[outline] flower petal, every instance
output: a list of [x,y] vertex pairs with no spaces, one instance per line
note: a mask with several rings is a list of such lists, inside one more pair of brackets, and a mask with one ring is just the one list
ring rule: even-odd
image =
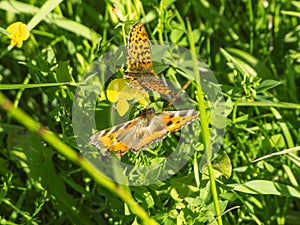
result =
[[10,33],[6,35],[11,39],[11,45],[16,45],[19,47],[21,47],[23,45],[23,41],[27,40],[29,37],[30,33],[29,29],[27,25],[21,22],[16,22],[8,26],[7,31]]
[[128,86],[127,85],[125,81],[126,80],[120,79],[115,79],[109,83],[107,90],[107,97],[110,102],[116,102],[120,93],[124,87]]
[[122,116],[126,114],[126,113],[129,109],[129,105],[128,101],[124,98],[123,98],[119,100],[116,105],[116,109],[120,116]]

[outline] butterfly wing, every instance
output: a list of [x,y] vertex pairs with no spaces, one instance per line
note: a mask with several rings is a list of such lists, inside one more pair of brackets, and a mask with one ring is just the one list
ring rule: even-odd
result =
[[116,151],[122,155],[130,149],[136,152],[141,150],[151,144],[163,139],[167,136],[169,132],[175,131],[188,124],[194,120],[198,118],[199,112],[194,110],[182,110],[180,111],[168,111],[156,114],[151,113],[138,117],[133,120],[127,122],[99,132],[95,134],[90,138],[90,142],[98,148],[101,149],[106,149],[111,152],[112,151]]
[[141,22],[138,22],[133,25],[129,34],[127,48],[127,71],[124,75],[124,79],[130,79],[130,85],[131,85],[143,91],[153,90],[160,94],[162,94],[173,98],[178,96],[176,93],[169,89],[169,87],[162,82],[162,81],[154,71],[153,69],[151,48],[149,38],[145,28]]
[[148,77],[143,77],[139,79],[132,80],[130,83],[131,85],[140,89],[140,90],[144,90],[148,91],[149,90],[156,91],[157,93],[165,95],[169,97],[176,97],[179,95],[173,91],[166,86],[161,80],[158,76],[150,76]]
[[143,134],[141,138],[136,139],[134,143],[132,143],[131,147],[134,151],[138,151],[146,147],[151,144],[163,139],[167,136],[169,132],[175,131],[197,119],[199,115],[199,112],[195,110],[184,110],[180,111],[168,111],[156,114],[151,118],[147,127],[143,126],[141,128],[137,128],[137,132],[134,134]]
[[148,35],[145,28],[141,22],[138,22],[133,25],[129,34],[128,40],[127,51],[127,65],[128,75],[131,76],[151,75],[155,75],[152,64],[152,57],[150,43]]
[[195,110],[181,110],[179,111],[170,111],[162,112],[160,115],[160,116],[165,124],[166,130],[168,130],[170,132],[178,130],[182,127],[190,123],[199,117],[199,112]]
[[91,136],[90,141],[90,143],[94,145],[99,149],[106,149],[109,151],[116,151],[125,152],[129,150],[129,148],[128,143],[125,143],[120,140],[119,136],[122,136],[122,134],[127,133],[135,126],[138,121],[139,117],[135,119],[119,125],[113,126],[112,128],[108,128],[104,130],[98,132]]
[[164,129],[158,127],[162,125],[162,124],[158,122],[155,118],[154,110],[145,110],[145,114],[125,123],[100,131],[91,136],[90,143],[94,145],[100,149],[106,149],[111,152],[112,151],[116,151],[122,155],[130,149],[137,151],[141,150],[138,144],[144,141],[147,137],[151,137],[153,128],[154,127],[157,129]]

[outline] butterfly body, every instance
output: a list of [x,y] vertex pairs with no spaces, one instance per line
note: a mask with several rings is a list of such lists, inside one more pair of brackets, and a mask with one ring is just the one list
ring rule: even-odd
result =
[[132,120],[116,126],[100,131],[95,134],[90,138],[90,142],[98,148],[101,149],[105,149],[110,152],[115,151],[118,153],[123,154],[131,149],[136,152],[141,150],[145,148],[151,144],[160,140],[166,137],[169,132],[175,131],[188,124],[198,118],[199,112],[195,110],[167,111],[159,113],[155,113],[153,109],[147,109],[141,113],[142,115]]

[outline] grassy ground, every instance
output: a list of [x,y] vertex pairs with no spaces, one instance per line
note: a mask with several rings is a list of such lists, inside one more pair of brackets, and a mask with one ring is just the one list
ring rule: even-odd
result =
[[[116,7],[123,13],[118,17],[113,9],[113,3],[108,1],[54,1],[46,3],[35,1],[0,1],[0,26],[5,29],[13,22],[20,21],[28,25],[31,30],[30,36],[21,47],[9,47],[10,41],[2,29],[0,39],[0,107],[0,172],[1,176],[0,213],[0,224],[220,224],[299,224],[300,196],[299,186],[300,160],[296,153],[300,148],[300,106],[299,102],[300,42],[300,4],[296,1],[154,1],[149,3],[145,1],[118,1]],[[143,21],[151,40],[168,41],[189,49],[206,62],[214,73],[221,86],[226,106],[226,129],[222,146],[212,166],[200,173],[197,167],[203,155],[203,144],[208,146],[205,133],[212,124],[201,124],[201,131],[196,153],[176,175],[159,183],[145,186],[116,185],[92,167],[78,153],[81,147],[76,144],[72,122],[72,105],[77,93],[76,89],[93,63],[106,52],[124,44],[131,25],[137,21]],[[128,153],[122,160],[135,164],[147,164],[160,160],[167,151],[164,146],[176,147],[176,135],[165,138],[162,145],[136,154]],[[194,100],[200,102],[208,114],[210,103],[201,99],[201,88],[193,81],[185,90]],[[170,69],[164,76],[182,87],[189,81],[185,76]],[[111,103],[102,95],[98,100],[96,111],[108,116]],[[256,162],[251,161],[264,156],[271,156]]]

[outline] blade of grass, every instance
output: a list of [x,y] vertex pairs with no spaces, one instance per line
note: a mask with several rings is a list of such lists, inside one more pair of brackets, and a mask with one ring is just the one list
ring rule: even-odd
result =
[[77,84],[72,84],[69,82],[64,82],[60,83],[51,83],[33,84],[0,84],[0,90],[7,90],[24,89],[32,88],[45,87],[61,86],[64,85],[76,85],[77,87]]
[[282,10],[281,13],[287,15],[298,17],[300,17],[300,12],[292,11],[288,11]]
[[51,1],[46,1],[45,3],[40,9],[37,14],[36,13],[28,23],[28,26],[30,30],[31,30],[43,20],[50,12],[62,2],[62,0],[49,0]]
[[255,24],[254,21],[253,10],[252,1],[248,1],[247,8],[248,6],[249,20],[250,25],[249,30],[249,36],[250,34],[249,41],[249,51],[252,55],[253,54],[254,42],[254,28]]
[[[216,216],[219,216],[221,213],[218,198],[218,197],[214,175],[214,174],[211,162],[212,154],[212,147],[210,141],[210,133],[206,111],[206,109],[204,99],[204,95],[203,91],[201,87],[201,82],[200,75],[198,67],[198,62],[196,52],[195,43],[193,37],[191,25],[189,19],[186,20],[187,24],[187,28],[188,36],[190,47],[190,49],[192,53],[193,67],[193,71],[195,75],[195,76],[198,98],[198,107],[200,112],[200,116],[201,126],[204,143],[208,169],[209,173],[211,188],[212,193],[214,201],[214,204],[216,212]],[[217,221],[219,225],[222,225],[222,217],[218,217]]]
[[273,114],[278,121],[283,121],[278,123],[280,124],[280,125],[282,129],[282,131],[285,137],[286,141],[288,147],[291,148],[295,146],[294,143],[292,136],[290,132],[287,124],[286,124],[278,110],[274,109],[276,108],[271,107],[271,110]]
[[300,146],[296,146],[298,147],[292,147],[294,148],[287,149],[277,152],[269,154],[259,158],[252,161],[251,163],[254,163],[265,159],[270,158],[274,156],[276,156],[286,154],[291,152],[298,151],[300,150]]
[[246,102],[240,101],[238,102],[236,102],[238,106],[242,106],[257,107],[274,107],[278,108],[295,109],[300,109],[300,104],[287,102],[279,102],[277,103],[264,101]]

